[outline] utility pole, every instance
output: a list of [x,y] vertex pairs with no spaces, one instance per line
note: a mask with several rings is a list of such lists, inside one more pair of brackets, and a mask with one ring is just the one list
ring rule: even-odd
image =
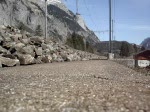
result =
[[13,3],[11,3],[10,10],[10,26],[12,26],[12,15],[13,7]]
[[112,29],[112,10],[111,12],[112,8],[112,7],[111,3],[112,5],[111,0],[109,0],[109,53],[112,53],[112,49],[111,51],[112,47],[111,39],[112,37],[112,31],[111,33]]
[[114,54],[112,52],[112,34],[113,36],[112,31],[112,25],[113,27],[112,22],[112,0],[109,0],[109,50],[108,59],[111,59],[109,60],[114,59]]
[[114,20],[112,18],[112,51],[113,53],[113,49],[114,39]]
[[76,15],[78,15],[78,0],[76,0]]
[[47,39],[47,0],[45,0],[45,39]]

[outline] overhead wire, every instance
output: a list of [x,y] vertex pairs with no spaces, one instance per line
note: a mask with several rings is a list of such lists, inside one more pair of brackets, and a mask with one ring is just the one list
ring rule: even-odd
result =
[[91,15],[90,10],[87,5],[86,1],[84,0],[83,0],[84,2],[84,4],[86,8],[90,19],[93,24],[96,28],[97,30],[98,28],[98,27],[94,21]]
[[115,40],[116,37],[115,36],[116,23],[116,0],[113,0],[113,23],[114,21],[113,26],[113,39]]

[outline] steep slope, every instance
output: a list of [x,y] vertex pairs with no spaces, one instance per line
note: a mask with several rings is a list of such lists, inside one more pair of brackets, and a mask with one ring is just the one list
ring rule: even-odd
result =
[[150,37],[146,38],[141,44],[141,46],[142,46],[146,49],[150,49]]
[[[44,2],[41,2],[41,0],[1,0],[0,3],[0,25],[10,25],[19,27],[24,26],[26,29],[27,30],[33,33],[37,27],[39,25],[40,25],[44,32],[45,19],[44,18],[45,13],[44,8]],[[87,42],[88,41],[93,45],[99,42],[99,40],[95,34],[91,31],[89,30],[80,16],[80,15],[76,17],[70,10],[68,10],[64,4],[60,2],[58,2],[54,1],[56,2],[50,2],[50,4],[48,6],[48,31],[49,37],[53,38],[60,41],[65,42],[67,37],[68,37],[74,32],[86,38]]]

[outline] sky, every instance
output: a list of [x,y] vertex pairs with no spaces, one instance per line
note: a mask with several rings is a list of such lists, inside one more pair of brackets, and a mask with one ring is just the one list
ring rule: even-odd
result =
[[[114,34],[113,38],[115,38],[115,40],[122,41],[127,41],[131,43],[134,43],[139,45],[145,38],[150,37],[150,0],[112,0],[112,16],[115,22],[114,23]],[[110,28],[109,27],[109,13],[108,0],[78,0],[79,2],[79,12],[84,20],[89,29],[93,31],[105,31],[107,32],[103,33],[99,33],[95,32],[95,33],[101,41],[108,41],[109,39],[109,33],[106,31]],[[76,13],[76,4],[75,0],[63,0],[63,1],[69,9],[75,13]]]

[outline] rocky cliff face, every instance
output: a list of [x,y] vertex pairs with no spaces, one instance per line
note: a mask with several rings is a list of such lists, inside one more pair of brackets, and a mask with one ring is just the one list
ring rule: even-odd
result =
[[[29,33],[30,32],[34,33],[34,32],[38,25],[40,25],[44,32],[45,21],[44,17],[45,13],[44,8],[44,2],[43,2],[40,0],[1,0],[0,3],[0,25],[8,25],[20,27],[23,25]],[[49,4],[48,5],[48,34],[50,38],[53,38],[63,42],[65,42],[66,38],[71,34],[74,32],[78,33],[79,35],[84,36],[86,40],[90,42],[92,44],[99,42],[99,40],[95,34],[87,28],[87,27],[82,19],[80,15],[76,16],[69,10],[67,9],[63,3],[59,2],[53,2]]]

